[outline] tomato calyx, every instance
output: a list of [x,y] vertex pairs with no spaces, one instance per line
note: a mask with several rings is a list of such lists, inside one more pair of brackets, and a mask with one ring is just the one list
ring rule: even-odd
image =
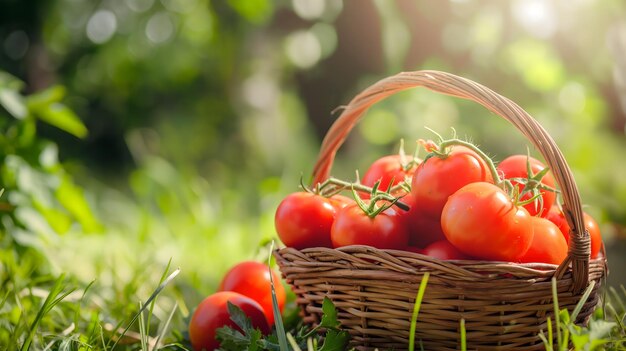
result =
[[501,186],[503,181],[499,175],[496,166],[491,158],[477,146],[470,142],[455,138],[444,140],[440,138],[439,144],[431,140],[418,139],[418,143],[423,146],[428,153],[424,159],[424,163],[431,157],[448,158],[453,146],[462,146],[472,150],[486,163],[496,185]]
[[[511,187],[515,191],[519,193],[515,198],[519,199],[523,198],[526,194],[531,194],[530,198],[517,201],[518,205],[523,206],[534,202],[538,212],[542,212],[544,206],[541,191],[549,191],[558,194],[559,190],[543,184],[543,178],[550,172],[550,168],[547,167],[536,173],[533,172],[530,162],[530,155],[526,159],[526,171],[529,177],[516,177],[507,179],[507,187]],[[522,185],[521,189],[513,185],[512,182]]]
[[[362,192],[370,195],[370,203],[376,207],[376,202],[383,202],[390,205],[383,205],[384,209],[379,211],[372,208],[364,211],[371,217],[375,217],[375,215],[394,205],[405,211],[409,211],[409,206],[399,200],[407,193],[410,192],[410,183],[405,179],[396,185],[391,186],[392,182],[388,188],[384,190],[379,189],[380,182],[376,182],[372,188],[364,185],[359,182],[348,182],[334,177],[330,177],[325,181],[317,185],[314,191],[304,188],[308,191],[316,193],[325,197],[330,197],[347,190],[351,191],[356,202],[359,203],[366,203],[358,196],[358,192]],[[401,196],[395,196],[392,194],[399,191],[403,192]],[[371,205],[365,205],[367,209]]]
[[[381,213],[386,210],[396,205],[399,207],[404,209],[402,205],[406,206],[406,210],[409,210],[408,205],[399,203],[399,200],[404,196],[396,197],[386,192],[378,192],[378,183],[376,183],[372,190],[372,194],[373,194],[368,203],[359,197],[357,191],[352,188],[353,195],[357,204],[366,215],[371,218],[374,218]],[[379,205],[380,202],[383,205]]]
[[408,161],[407,159],[408,157],[405,152],[404,147],[404,139],[400,139],[400,146],[398,154],[400,158],[400,166],[403,171],[408,172],[412,169],[417,167],[422,162],[419,158],[419,149],[418,147]]

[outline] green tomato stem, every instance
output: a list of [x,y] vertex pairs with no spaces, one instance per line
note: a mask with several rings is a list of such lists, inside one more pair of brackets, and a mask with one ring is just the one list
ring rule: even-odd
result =
[[441,142],[439,146],[440,150],[444,150],[452,146],[463,146],[468,148],[477,153],[485,162],[488,166],[489,170],[496,185],[506,190],[502,180],[499,175],[495,164],[492,159],[479,148],[475,145],[469,142],[464,141],[460,139],[451,139]]

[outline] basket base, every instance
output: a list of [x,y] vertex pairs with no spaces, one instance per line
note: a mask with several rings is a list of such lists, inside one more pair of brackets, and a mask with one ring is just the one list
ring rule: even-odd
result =
[[[288,248],[275,251],[279,268],[297,296],[296,302],[301,306],[304,322],[314,326],[321,320],[323,299],[327,297],[335,304],[342,329],[352,334],[351,345],[358,350],[408,350],[410,322],[417,291],[424,274],[428,271],[430,275],[417,320],[415,341],[422,344],[425,350],[457,350],[460,346],[460,320],[465,320],[467,350],[546,350],[538,334],[547,330],[547,318],[553,318],[554,304],[552,296],[554,265],[498,263],[481,261],[442,261],[426,256],[414,253],[355,246],[336,250],[323,248],[299,250]],[[606,274],[606,259],[590,260],[589,281],[595,285],[577,318],[577,323],[585,323],[599,302],[600,283]],[[573,310],[583,295],[571,293],[572,273],[567,271],[562,278],[554,281],[557,289],[559,308]]]

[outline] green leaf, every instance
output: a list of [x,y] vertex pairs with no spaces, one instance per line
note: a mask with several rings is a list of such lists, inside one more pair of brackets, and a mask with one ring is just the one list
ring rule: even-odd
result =
[[86,127],[80,119],[73,111],[63,104],[57,102],[51,104],[46,108],[39,109],[35,112],[37,117],[43,121],[75,136],[82,139],[86,137],[88,133],[88,131]]
[[74,216],[77,221],[81,224],[85,232],[90,232],[92,233],[101,231],[101,225],[92,212],[81,188],[75,185],[68,176],[63,176],[60,184],[56,191],[56,198],[65,209]]
[[17,119],[23,119],[27,116],[28,112],[22,96],[15,90],[4,88],[0,88],[0,103],[6,110],[10,114]]
[[66,89],[62,86],[53,86],[51,87],[36,93],[28,96],[25,100],[28,107],[31,111],[36,111],[44,109],[53,104],[59,102],[65,97],[66,93]]
[[250,339],[244,335],[240,332],[230,327],[226,326],[216,330],[217,339],[220,340],[221,349],[230,350],[240,349],[242,350],[246,348],[250,345]]
[[350,339],[350,335],[348,332],[344,331],[329,329],[326,333],[323,344],[319,351],[339,351],[346,350],[348,343]]
[[589,328],[589,335],[592,340],[602,339],[609,336],[613,328],[617,326],[617,323],[604,320],[590,320],[588,328]]
[[325,297],[322,305],[323,315],[319,327],[324,328],[337,329],[340,325],[340,324],[337,318],[337,311],[334,305],[331,300],[327,297]]
[[228,301],[227,306],[230,318],[244,333],[228,326],[220,328],[216,331],[217,337],[220,342],[220,349],[229,350],[258,350],[259,348],[258,344],[262,338],[262,334],[258,329],[254,328],[250,320],[244,312],[237,306]]
[[246,333],[254,329],[250,320],[246,314],[237,306],[228,301],[227,306],[230,317],[231,320]]
[[583,350],[585,349],[585,345],[588,345],[589,341],[589,334],[585,334],[577,335],[572,334],[570,338],[572,343],[574,346],[574,350]]

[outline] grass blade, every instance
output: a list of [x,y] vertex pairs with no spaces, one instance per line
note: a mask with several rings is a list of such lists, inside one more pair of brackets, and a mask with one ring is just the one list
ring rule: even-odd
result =
[[180,269],[178,268],[173,272],[162,282],[141,307],[139,311],[135,314],[124,330],[119,336],[109,351],[113,351],[115,349],[119,342],[126,334],[132,325],[134,324],[145,309],[158,295],[180,272]]
[[461,317],[460,324],[461,344],[461,351],[467,351],[466,330],[465,323],[465,319]]
[[560,321],[560,317],[558,299],[557,286],[557,282],[555,277],[553,277],[552,280],[552,293],[553,297],[554,315],[556,324],[557,338],[558,345],[561,345],[562,341]]
[[274,247],[274,242],[272,241],[270,248],[270,253],[268,257],[268,267],[271,287],[272,301],[273,312],[275,320],[275,326],[277,333],[280,349],[282,351],[288,351],[288,345],[287,336],[284,328],[284,324],[282,318],[281,313],[279,308],[274,286],[273,275],[271,271],[271,262],[272,254]]
[[22,351],[29,350],[36,332],[38,328],[39,324],[44,316],[55,306],[71,293],[75,290],[71,289],[63,294],[60,294],[64,287],[63,283],[65,279],[65,274],[61,274],[57,279],[32,323],[31,323],[28,334],[21,348]]
[[595,281],[591,281],[580,300],[573,311],[570,319],[574,324],[578,315],[587,301],[592,291],[595,286]]
[[[302,351],[300,347],[298,346],[297,342],[293,336],[289,333],[286,336],[294,351]],[[282,345],[281,348],[282,350]]]
[[430,273],[426,272],[423,277],[418,290],[415,301],[411,320],[409,340],[409,351],[415,351],[415,341],[416,323],[420,308],[424,295]]
[[[150,335],[150,332],[151,318],[153,314],[154,306],[155,308],[156,299],[154,299],[150,304],[149,312],[147,317],[146,330],[146,335]],[[166,279],[167,272],[169,271],[171,266],[172,259],[171,256],[165,268],[161,277],[160,276],[159,284],[163,283],[164,279]]]
[[175,313],[178,308],[178,304],[176,301],[172,309],[172,310],[168,316],[168,317],[163,326],[155,342],[155,344],[154,348],[156,349],[165,335],[167,331]]

